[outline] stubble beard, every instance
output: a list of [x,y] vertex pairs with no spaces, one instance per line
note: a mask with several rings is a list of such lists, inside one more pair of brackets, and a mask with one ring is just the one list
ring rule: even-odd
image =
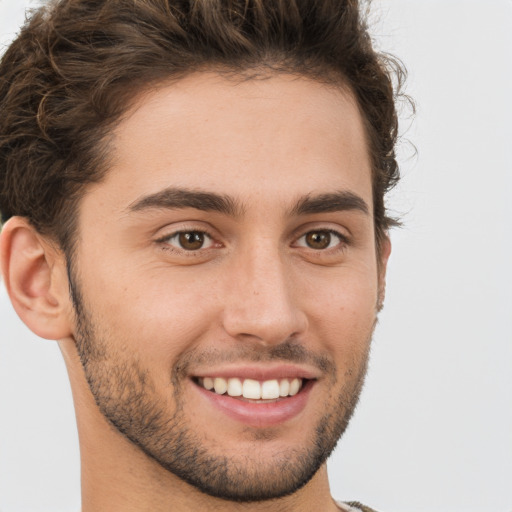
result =
[[[70,280],[76,318],[76,346],[91,392],[100,411],[112,426],[163,468],[204,493],[222,499],[239,502],[250,502],[270,500],[292,494],[308,483],[330,455],[346,428],[357,404],[365,380],[370,342],[368,338],[367,348],[359,366],[352,369],[351,385],[342,389],[328,411],[318,421],[310,443],[278,454],[271,458],[258,458],[257,444],[273,436],[262,431],[254,433],[255,450],[236,458],[216,454],[207,448],[203,438],[195,431],[184,410],[183,395],[184,371],[189,361],[177,361],[172,370],[169,385],[175,403],[174,414],[170,416],[165,406],[166,402],[158,393],[150,372],[136,360],[123,360],[98,334],[92,317],[86,309],[76,281]],[[264,359],[297,362],[305,357],[307,350],[288,342],[269,350]],[[333,387],[337,380],[336,369],[333,362],[329,372]],[[260,353],[257,360],[263,360]]]

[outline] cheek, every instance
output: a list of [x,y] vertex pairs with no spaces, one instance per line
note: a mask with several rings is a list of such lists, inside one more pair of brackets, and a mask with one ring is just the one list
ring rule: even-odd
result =
[[358,354],[362,355],[366,353],[376,319],[377,287],[377,278],[373,279],[368,274],[347,272],[346,274],[330,281],[322,290],[317,288],[315,293],[309,293],[309,315],[310,328],[313,333],[317,333],[323,344],[333,353],[338,355],[343,354],[347,357]]
[[196,279],[180,280],[165,277],[165,271],[152,276],[132,269],[129,279],[123,279],[122,272],[114,271],[87,280],[91,285],[83,292],[87,307],[91,314],[99,338],[110,345],[116,352],[120,351],[132,354],[145,366],[160,366],[166,377],[176,358],[199,342],[212,323],[212,319],[207,305],[208,295]]

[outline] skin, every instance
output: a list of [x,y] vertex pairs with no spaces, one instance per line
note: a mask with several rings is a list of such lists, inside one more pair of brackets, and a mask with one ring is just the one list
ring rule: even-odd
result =
[[[384,277],[390,246],[387,239],[377,261],[372,206],[371,171],[362,120],[351,93],[306,79],[281,75],[259,80],[238,81],[203,72],[141,95],[114,132],[112,166],[103,181],[89,188],[79,206],[79,240],[71,271],[78,312],[70,299],[65,256],[47,239],[34,231],[23,218],[12,218],[2,230],[2,268],[7,289],[20,316],[38,335],[58,340],[67,365],[74,396],[81,447],[83,512],[113,511],[272,510],[337,510],[330,494],[324,460],[344,430],[362,386],[372,333],[384,291]],[[305,405],[292,417],[272,425],[247,424],[233,418],[206,399],[194,380],[198,377],[245,370],[279,372],[284,364],[309,374],[311,383]],[[224,480],[235,484],[222,492],[267,492],[273,500],[239,503],[210,495],[216,493],[169,471],[168,462],[182,445],[201,449],[197,474],[209,460],[222,461]],[[169,206],[176,189],[228,197],[231,210]],[[343,208],[297,208],[297,204],[319,196],[328,202],[334,192],[344,199]],[[180,245],[179,232],[205,233],[203,245],[190,251]],[[331,238],[327,247],[311,244],[317,236]],[[150,428],[143,418],[153,418]],[[212,474],[212,465],[201,478]]]

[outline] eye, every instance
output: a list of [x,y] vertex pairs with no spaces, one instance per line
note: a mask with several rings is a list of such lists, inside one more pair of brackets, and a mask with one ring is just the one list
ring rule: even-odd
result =
[[213,240],[207,233],[200,231],[180,231],[164,239],[163,242],[178,249],[188,251],[195,251],[209,248],[213,246]]
[[297,242],[297,246],[301,247],[305,247],[316,250],[326,250],[337,246],[347,241],[344,236],[332,230],[314,230],[302,235]]

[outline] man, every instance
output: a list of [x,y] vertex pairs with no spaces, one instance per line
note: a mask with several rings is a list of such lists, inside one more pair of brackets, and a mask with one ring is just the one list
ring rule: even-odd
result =
[[37,335],[58,341],[69,373],[75,403],[82,458],[82,512],[127,511],[256,510],[302,511],[369,510],[361,505],[336,503],[330,495],[325,462],[348,424],[363,384],[372,334],[383,299],[390,244],[387,231],[395,222],[386,215],[383,195],[399,179],[395,158],[396,118],[390,74],[383,57],[373,51],[356,1],[264,1],[67,0],[52,2],[34,14],[5,55],[0,66],[0,206],[4,223],[1,238],[2,275],[15,310]]

